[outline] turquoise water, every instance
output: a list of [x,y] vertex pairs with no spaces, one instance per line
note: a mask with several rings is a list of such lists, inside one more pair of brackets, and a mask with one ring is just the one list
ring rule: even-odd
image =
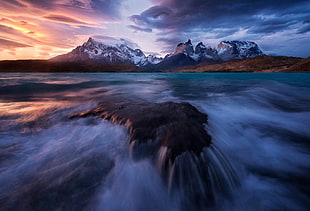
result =
[[[169,74],[99,73],[45,74],[32,73],[0,73],[0,208],[17,210],[57,210],[184,210],[181,195],[170,193],[158,171],[150,160],[133,161],[130,155],[127,132],[125,128],[107,121],[92,118],[69,120],[69,115],[95,107],[101,101],[107,97],[133,101],[162,102],[189,102],[210,117],[206,128],[212,137],[212,142],[225,156],[236,171],[239,184],[230,196],[224,196],[220,193],[216,193],[218,201],[210,210],[305,210],[309,208],[310,183],[308,178],[310,174],[310,74],[304,73],[195,73]],[[222,163],[217,163],[218,167],[222,167]]]

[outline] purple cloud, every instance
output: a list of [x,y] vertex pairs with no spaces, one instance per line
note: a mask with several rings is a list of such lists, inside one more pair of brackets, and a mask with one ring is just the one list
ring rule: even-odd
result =
[[17,42],[4,39],[0,38],[0,48],[7,49],[15,48],[26,47],[32,47],[32,46],[25,44]]
[[128,27],[134,30],[135,31],[148,32],[152,32],[152,29],[150,28],[145,28],[134,25],[129,25]]
[[[260,37],[288,30],[297,29],[298,33],[300,34],[309,32],[310,8],[310,2],[307,0],[276,0],[272,1],[262,0],[258,1],[240,0],[231,1],[229,0],[185,0],[181,1],[177,0],[153,0],[153,2],[158,4],[147,9],[140,14],[129,17],[135,25],[145,28],[157,29],[163,31],[159,34],[158,42],[165,42],[169,46],[177,44],[170,42],[181,38],[185,40],[189,38],[195,39],[196,36],[199,39],[216,39],[225,38],[239,32],[241,30],[245,30],[247,34],[240,35],[240,39],[259,39]],[[169,31],[169,34],[165,32]]]

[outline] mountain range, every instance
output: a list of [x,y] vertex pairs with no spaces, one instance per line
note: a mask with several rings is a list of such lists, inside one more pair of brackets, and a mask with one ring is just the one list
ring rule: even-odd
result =
[[48,60],[16,60],[0,61],[0,72],[151,72],[246,72],[306,72],[310,71],[310,57],[306,58],[301,58],[281,56],[268,56],[263,53],[256,43],[249,41],[222,41],[215,47],[206,47],[201,41],[194,47],[190,39],[186,42],[178,44],[173,52],[162,58],[151,55],[146,56],[141,49],[133,49],[124,43],[111,45],[108,45],[89,37],[88,41],[77,47],[67,54],[60,55]]
[[120,44],[108,45],[98,41],[90,37],[87,42],[83,43],[83,45],[77,47],[67,54],[60,55],[50,59],[50,61],[57,62],[87,62],[105,64],[132,64],[144,69],[151,70],[157,70],[170,69],[188,65],[193,65],[205,62],[217,63],[235,60],[241,60],[264,55],[264,54],[255,42],[247,41],[222,41],[215,48],[207,47],[201,42],[200,42],[194,47],[190,39],[184,43],[179,43],[176,47],[174,52],[165,56],[164,58],[160,58],[153,55],[146,56],[141,49],[133,49],[125,44]]

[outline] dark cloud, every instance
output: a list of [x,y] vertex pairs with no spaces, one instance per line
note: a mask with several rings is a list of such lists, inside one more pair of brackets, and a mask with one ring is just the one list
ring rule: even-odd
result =
[[119,10],[123,1],[124,0],[91,0],[91,7],[97,12],[106,17],[110,17],[112,19],[118,19],[120,16]]
[[152,32],[152,29],[150,28],[145,28],[134,25],[129,25],[128,27],[134,30],[135,31],[148,32]]
[[[309,17],[310,4],[309,0],[272,0],[274,1],[266,0],[233,0],[169,0],[155,1],[158,5],[151,7],[140,14],[129,17],[138,27],[157,29],[164,31],[170,30],[170,38],[164,38],[168,44],[181,34],[189,36],[193,34],[192,31],[200,31],[200,37],[204,37],[206,33],[211,38],[223,38],[237,32],[242,29],[248,30],[249,35],[257,34],[257,37],[290,29],[296,27],[296,24],[302,24],[299,33],[304,33],[309,31],[308,24],[303,23],[305,19]],[[161,37],[158,41],[162,42],[164,41]]]
[[258,14],[265,15],[271,14],[275,15],[286,14],[286,8],[288,12],[291,12],[291,7],[303,7],[307,2],[309,6],[308,0],[299,0],[293,1],[289,0],[260,1],[238,0],[233,1],[223,0],[185,0],[181,1],[173,0],[165,1],[160,5],[151,7],[139,15],[132,16],[132,20],[137,23],[149,25],[155,28],[172,28],[179,30],[190,27],[191,28],[199,26],[209,28],[229,27],[241,26],[248,27],[254,22],[260,21],[256,18],[254,16]]
[[32,47],[32,46],[25,44],[17,42],[4,39],[0,38],[0,48],[7,49],[15,48],[28,47]]
[[61,15],[48,15],[50,16],[45,16],[43,17],[49,20],[59,22],[71,24],[76,24],[87,25],[87,23],[77,20],[73,18]]
[[175,15],[173,11],[169,8],[165,6],[153,6],[139,15],[134,15],[129,18],[135,23],[135,24],[149,26],[155,28],[168,28],[172,25],[175,25],[176,23]]
[[252,33],[259,33],[268,34],[280,31],[284,29],[289,29],[289,27],[293,25],[299,23],[295,20],[288,19],[282,18],[272,18],[271,20],[263,21],[257,21],[257,23],[251,27],[249,28],[249,32]]
[[161,53],[171,53],[174,49],[176,46],[176,44],[186,41],[186,37],[184,36],[162,36],[157,39],[157,42],[163,43],[163,45]]
[[297,33],[300,34],[306,33],[310,31],[310,24],[305,24],[305,26],[299,29]]

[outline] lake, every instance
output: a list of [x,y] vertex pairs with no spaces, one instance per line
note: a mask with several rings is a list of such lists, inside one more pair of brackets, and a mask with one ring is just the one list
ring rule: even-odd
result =
[[235,183],[230,187],[229,181],[222,189],[232,189],[224,194],[216,189],[202,190],[210,193],[213,203],[207,206],[208,210],[309,210],[310,203],[310,74],[304,73],[116,73],[65,73],[53,74],[31,73],[0,73],[0,210],[124,210],[128,211],[147,210],[183,210],[206,209],[202,207],[197,208],[194,202],[186,197],[188,192],[199,199],[201,191],[185,190],[180,187],[172,192],[153,161],[148,158],[133,159],[128,141],[129,135],[125,127],[99,118],[92,117],[69,119],[70,115],[91,109],[105,99],[112,98],[132,102],[162,103],[167,102],[187,102],[196,107],[199,111],[208,115],[208,123],[205,128],[212,137],[212,144],[224,158],[220,159],[214,158],[210,165],[221,172],[222,177],[208,182],[212,185],[226,179],[227,166],[232,169]]

